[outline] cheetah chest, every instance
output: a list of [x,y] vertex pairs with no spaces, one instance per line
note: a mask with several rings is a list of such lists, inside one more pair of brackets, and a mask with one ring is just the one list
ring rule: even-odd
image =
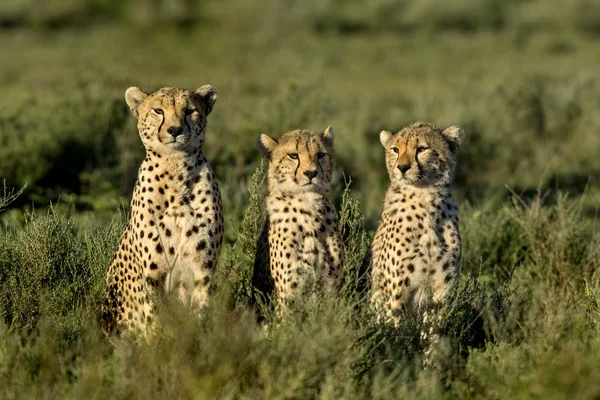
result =
[[[332,227],[326,223],[327,218],[322,211],[323,206],[320,198],[310,195],[281,201],[270,201],[268,205],[270,220],[269,240],[271,247],[271,270],[278,282],[277,276],[281,274],[306,278],[317,278],[321,271],[328,271],[328,248],[326,244],[326,238]],[[284,283],[290,281],[284,277]]]
[[201,268],[211,271],[214,267],[222,239],[223,227],[220,194],[216,185],[209,181],[201,181],[200,184],[177,190],[166,190],[159,199],[156,195],[147,210],[147,218],[139,235],[143,249],[147,255],[146,272],[149,277],[156,280],[168,273],[165,290],[170,291],[183,277],[188,275],[196,269]]
[[374,260],[373,271],[376,283],[376,288],[397,296],[407,288],[433,289],[434,293],[455,277],[455,272],[460,254],[460,242],[458,232],[458,219],[454,203],[450,197],[441,197],[426,193],[416,193],[411,197],[407,195],[390,196],[386,201],[386,205],[374,245]]

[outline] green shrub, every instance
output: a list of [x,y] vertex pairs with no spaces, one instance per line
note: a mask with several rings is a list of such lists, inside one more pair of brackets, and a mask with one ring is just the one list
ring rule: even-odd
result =
[[0,255],[0,310],[3,321],[14,329],[30,331],[36,327],[41,318],[57,318],[64,320],[66,325],[80,326],[81,322],[75,321],[87,312],[98,312],[99,302],[104,293],[104,281],[107,267],[121,232],[122,224],[116,224],[95,233],[77,233],[73,222],[51,210],[45,215],[29,214],[23,230],[19,231],[9,230],[0,238],[0,247],[3,251]]

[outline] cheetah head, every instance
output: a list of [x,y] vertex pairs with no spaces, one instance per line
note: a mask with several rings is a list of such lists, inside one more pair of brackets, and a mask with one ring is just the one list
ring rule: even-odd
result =
[[328,127],[324,132],[318,133],[305,130],[297,130],[285,133],[278,141],[263,133],[257,140],[257,146],[269,164],[269,189],[289,194],[308,192],[327,194],[330,188],[333,168],[333,146],[334,136],[332,127]]
[[205,85],[192,92],[184,89],[170,88],[163,88],[149,95],[137,87],[130,87],[125,94],[125,99],[133,114],[138,120],[138,128],[141,139],[146,149],[162,153],[178,152],[191,153],[201,148],[204,141],[207,117],[212,110],[217,97],[216,89],[210,85]]
[[443,131],[430,123],[417,122],[394,134],[384,130],[380,134],[380,140],[385,149],[386,159],[386,164],[392,186],[412,185],[417,186],[444,186],[450,184],[454,173],[456,154],[465,135],[464,129],[460,126],[454,124]]

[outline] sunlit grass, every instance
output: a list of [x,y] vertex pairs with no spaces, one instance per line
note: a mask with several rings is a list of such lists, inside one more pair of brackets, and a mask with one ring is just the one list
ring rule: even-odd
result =
[[[600,396],[598,369],[600,317],[599,245],[600,109],[599,7],[589,0],[506,2],[491,0],[369,2],[329,0],[313,4],[296,1],[230,2],[158,1],[151,7],[140,1],[63,0],[33,7],[27,0],[11,0],[0,7],[0,180],[5,183],[0,192],[0,398],[280,398],[416,398],[561,398],[594,399]],[[106,270],[123,228],[133,185],[144,151],[122,95],[131,84],[149,91],[163,86],[196,87],[210,82],[220,95],[209,119],[205,152],[214,167],[224,199],[226,234],[210,311],[200,321],[174,300],[161,305],[159,334],[147,344],[105,339],[98,325]],[[453,191],[459,200],[462,241],[461,280],[442,310],[443,350],[434,369],[422,370],[421,317],[405,312],[398,328],[379,324],[357,292],[361,261],[380,214],[387,182],[379,131],[399,129],[416,120],[464,125],[468,137],[460,153]],[[266,325],[258,324],[251,286],[254,246],[263,221],[264,172],[254,143],[261,132],[275,136],[295,128],[322,130],[331,124],[336,132],[336,170],[332,193],[339,214],[346,255],[346,280],[341,296],[313,296],[280,320],[266,312]]]

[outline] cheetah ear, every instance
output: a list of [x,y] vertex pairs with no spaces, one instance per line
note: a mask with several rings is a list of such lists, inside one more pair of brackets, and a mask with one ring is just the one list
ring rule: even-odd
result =
[[134,86],[127,89],[125,93],[125,99],[133,115],[137,118],[139,117],[138,108],[139,104],[149,95],[143,91],[139,88]]
[[201,97],[206,107],[206,115],[210,114],[215,103],[217,98],[217,89],[210,85],[205,85],[195,90],[195,93]]
[[390,139],[394,136],[391,132],[384,130],[383,129],[380,133],[380,141],[385,148]]
[[465,136],[465,132],[463,127],[459,125],[453,125],[443,130],[442,134],[446,139],[449,143],[451,152],[454,153],[458,152],[461,144]]
[[270,155],[274,149],[278,146],[278,142],[274,139],[265,134],[261,134],[258,139],[257,142],[257,146],[259,150],[260,150],[264,157],[269,158],[270,158]]
[[332,127],[330,126],[328,126],[323,133],[323,137],[325,140],[328,146],[329,146],[333,147],[334,137],[334,132]]

